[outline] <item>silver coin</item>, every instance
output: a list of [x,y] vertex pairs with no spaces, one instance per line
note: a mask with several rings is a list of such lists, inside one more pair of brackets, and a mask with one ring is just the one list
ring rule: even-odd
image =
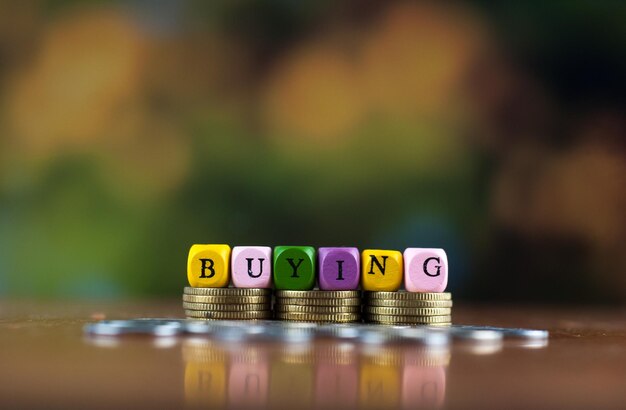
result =
[[549,338],[549,332],[546,330],[526,329],[520,328],[506,328],[490,326],[455,325],[450,328],[457,332],[464,331],[494,331],[499,333],[506,339],[526,339],[543,340]]
[[85,325],[83,331],[88,334],[113,336],[127,334],[144,334],[156,336],[171,336],[179,334],[183,332],[183,327],[182,320],[172,319],[174,320],[162,319],[135,319],[133,320],[108,320]]
[[321,337],[327,337],[332,339],[347,340],[352,340],[357,339],[360,335],[362,330],[360,325],[345,324],[338,323],[334,324],[321,324],[317,329],[317,334]]
[[268,331],[273,339],[287,343],[307,343],[311,341],[315,338],[318,326],[314,323],[298,322],[283,322],[275,321],[276,325],[270,327]]
[[462,340],[483,343],[501,343],[503,337],[502,333],[491,330],[471,330],[451,329],[450,333],[452,337],[456,340]]
[[534,349],[544,348],[548,346],[549,342],[547,338],[545,339],[519,339],[511,340],[507,342],[507,346]]
[[223,320],[225,321],[216,321],[188,320],[184,327],[185,332],[190,334],[210,336],[215,339],[230,342],[237,342],[261,339],[264,339],[268,332],[266,324],[261,321],[249,322]]
[[210,335],[214,333],[216,329],[215,322],[206,321],[202,320],[187,320],[184,326],[184,330],[186,333],[204,335]]
[[471,342],[465,343],[457,347],[457,351],[465,352],[476,355],[489,355],[497,353],[503,350],[503,341],[501,340],[498,342],[483,343],[475,342]]
[[432,331],[424,327],[409,327],[396,329],[395,332],[401,337],[403,341],[415,343],[416,342],[426,345],[433,346],[444,346],[450,344],[450,335],[443,332]]
[[170,337],[185,333],[208,336],[212,339],[221,340],[228,343],[252,340],[268,340],[286,343],[307,343],[318,337],[340,340],[351,340],[372,346],[400,342],[418,343],[425,345],[446,345],[451,340],[466,342],[462,347],[474,353],[483,354],[495,352],[501,349],[503,338],[509,340],[509,345],[533,348],[547,347],[549,334],[546,330],[457,325],[445,327],[425,326],[416,327],[409,324],[383,326],[372,324],[323,324],[261,320],[254,322],[248,322],[236,320],[212,321],[177,319],[147,319],[107,320],[85,325],[84,333],[91,338],[100,336],[109,338],[127,334],[143,334],[161,337]]
[[359,336],[358,341],[365,344],[374,345],[380,345],[385,344],[396,341],[400,339],[397,333],[393,329],[382,326],[370,325],[372,326],[363,327],[360,332]]

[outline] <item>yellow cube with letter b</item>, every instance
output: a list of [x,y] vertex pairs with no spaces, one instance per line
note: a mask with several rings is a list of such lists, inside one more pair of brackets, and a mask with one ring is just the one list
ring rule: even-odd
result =
[[230,246],[221,244],[216,245],[210,244],[195,244],[190,249],[188,257],[187,270],[188,280],[191,287],[226,287],[229,285],[230,273],[230,260],[231,250]]

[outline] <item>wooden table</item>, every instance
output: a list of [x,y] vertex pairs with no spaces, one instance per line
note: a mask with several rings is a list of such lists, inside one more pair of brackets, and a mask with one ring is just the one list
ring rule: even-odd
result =
[[501,346],[481,347],[456,342],[448,349],[401,345],[371,346],[332,342],[317,342],[311,345],[215,343],[201,337],[155,338],[147,337],[95,338],[83,336],[82,325],[93,320],[147,317],[183,317],[179,301],[117,303],[0,301],[0,408],[140,408],[144,407],[167,408],[193,407],[210,408],[388,408],[578,408],[583,409],[626,408],[626,313],[625,309],[472,307],[456,302],[454,310],[454,323],[549,329],[551,336],[546,346],[524,346],[510,341]]

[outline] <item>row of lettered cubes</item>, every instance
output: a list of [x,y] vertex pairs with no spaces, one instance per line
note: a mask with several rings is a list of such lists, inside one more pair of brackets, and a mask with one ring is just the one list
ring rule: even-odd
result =
[[354,290],[360,288],[367,291],[397,291],[404,284],[406,290],[412,292],[443,292],[447,286],[448,276],[448,263],[445,250],[436,248],[408,248],[402,253],[396,250],[365,249],[361,252],[355,247],[322,247],[317,250],[310,246],[277,246],[273,249],[265,246],[237,246],[231,249],[227,244],[196,244],[191,247],[188,258],[187,273],[190,287],[227,287],[232,279],[233,286],[242,288],[274,288],[284,290],[311,290],[317,285],[323,290]]

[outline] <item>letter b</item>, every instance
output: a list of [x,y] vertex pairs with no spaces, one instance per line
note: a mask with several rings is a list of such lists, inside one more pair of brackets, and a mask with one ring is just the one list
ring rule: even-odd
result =
[[[214,266],[215,264],[213,259],[204,258],[200,258],[201,264],[201,272],[199,277],[202,278],[211,278],[215,275],[215,271]],[[207,275],[206,274],[207,269],[210,273],[211,274]],[[208,266],[207,264],[208,261]]]
[[228,286],[230,277],[230,258],[231,250],[228,245],[202,245],[198,244],[192,246],[189,252],[187,266],[187,275],[190,286],[195,287],[223,287]]

